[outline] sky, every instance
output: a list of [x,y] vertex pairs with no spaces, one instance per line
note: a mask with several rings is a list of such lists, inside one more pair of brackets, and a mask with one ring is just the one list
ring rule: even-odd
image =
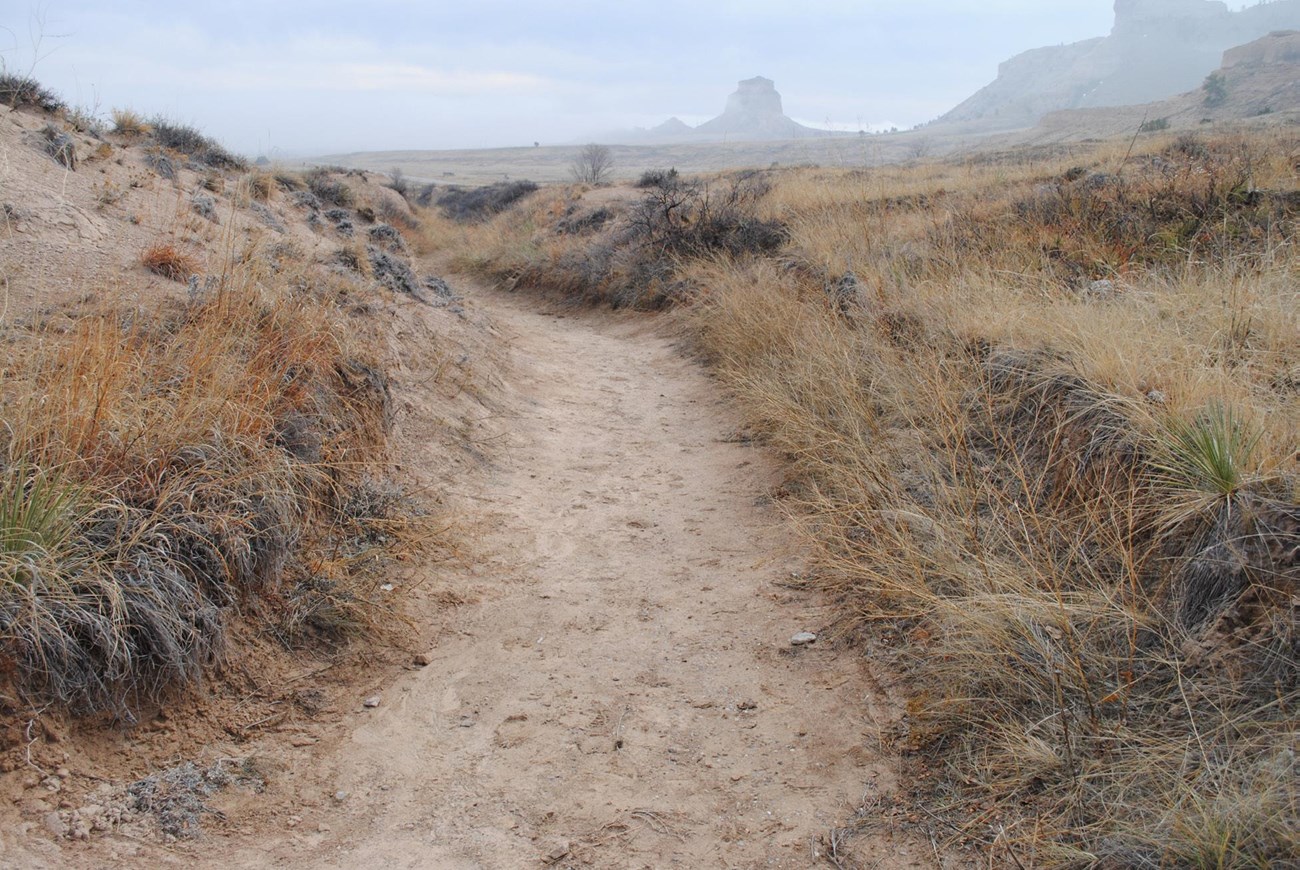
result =
[[468,148],[569,143],[636,126],[653,126],[674,115],[694,124],[720,113],[739,79],[762,75],[775,80],[787,114],[807,124],[855,129],[906,128],[935,118],[996,77],[998,63],[1026,49],[1106,35],[1112,23],[1112,0],[525,0],[275,0],[186,3],[175,0],[6,0],[0,10],[0,59],[8,71],[32,75],[72,104],[105,114],[124,107],[194,125],[248,155],[291,156],[370,150]]

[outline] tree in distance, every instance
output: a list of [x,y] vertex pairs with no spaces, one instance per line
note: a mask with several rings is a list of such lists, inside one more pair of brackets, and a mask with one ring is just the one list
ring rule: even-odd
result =
[[606,180],[614,165],[612,150],[607,146],[592,143],[584,146],[574,160],[569,171],[576,183],[598,184]]

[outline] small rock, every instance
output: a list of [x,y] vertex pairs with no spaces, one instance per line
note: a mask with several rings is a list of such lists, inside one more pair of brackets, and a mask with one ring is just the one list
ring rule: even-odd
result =
[[418,653],[413,658],[413,664],[418,667],[428,667],[431,663],[431,656],[426,653]]
[[59,778],[63,779],[67,779],[72,775],[69,769],[65,767],[61,767],[57,769],[56,774]]
[[313,737],[302,735],[293,738],[290,742],[292,747],[301,748],[311,746],[317,744],[317,739]]
[[317,827],[318,832],[323,834],[332,832],[332,828],[327,824],[322,822]]
[[459,720],[458,725],[462,728],[468,728],[473,727],[476,723],[476,717],[469,715],[464,715]]
[[66,836],[68,832],[68,827],[58,812],[52,811],[43,816],[42,822],[47,831],[57,837],[62,838]]
[[1153,404],[1162,405],[1166,404],[1168,400],[1167,395],[1162,391],[1157,389],[1153,389],[1146,394],[1146,399]]
[[366,698],[363,702],[363,706],[367,708],[377,708],[381,703],[381,696],[376,695]]
[[805,646],[815,643],[818,637],[815,633],[804,631],[796,634],[791,638],[790,642],[792,646]]
[[387,583],[380,586],[381,590],[387,592],[391,592],[396,588],[392,583]]
[[742,712],[755,710],[758,708],[758,704],[752,700],[746,700],[737,704],[737,710]]
[[342,790],[338,790],[334,795],[334,799],[339,802],[344,802],[349,796],[349,792]]
[[288,818],[285,823],[286,827],[291,829],[295,828],[300,824],[302,820],[301,816],[293,815]]
[[555,864],[570,854],[571,848],[569,842],[560,842],[547,853],[544,861],[549,864]]

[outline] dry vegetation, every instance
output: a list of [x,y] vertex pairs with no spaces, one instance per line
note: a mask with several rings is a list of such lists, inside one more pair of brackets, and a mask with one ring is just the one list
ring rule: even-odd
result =
[[[280,187],[319,189],[355,205],[350,183],[325,170],[306,177],[249,171],[243,160],[193,128],[117,109],[112,130],[87,161],[117,153],[122,170],[86,185],[101,207],[152,196],[221,209],[221,231],[176,206],[176,216],[128,261],[114,286],[39,286],[53,303],[34,311],[7,304],[0,324],[0,713],[3,727],[20,711],[106,715],[125,723],[213,673],[231,637],[260,637],[291,650],[314,641],[325,655],[355,636],[402,621],[372,573],[402,548],[428,539],[434,526],[386,475],[391,406],[380,322],[370,316],[392,298],[371,276],[367,254],[410,274],[401,233],[384,224],[370,229],[375,246],[358,249],[365,268],[347,274],[327,256],[308,255],[294,237],[328,252],[342,240],[312,209],[275,201]],[[77,150],[91,147],[66,130],[72,123],[58,99],[30,80],[0,76],[0,97],[49,131],[28,139],[6,126],[14,141],[66,142],[68,173],[78,173]],[[0,284],[5,290],[44,230],[19,201],[5,203]],[[138,213],[100,211],[101,228],[140,235]],[[367,200],[389,192],[360,183],[356,187]],[[50,263],[50,275],[67,275],[70,263]],[[145,270],[186,285],[159,284]]]
[[6,427],[0,491],[4,593],[0,598],[0,629],[11,678],[28,698],[54,700],[80,711],[106,709],[125,716],[141,702],[197,679],[220,654],[224,625],[231,609],[295,597],[293,579],[304,539],[332,527],[385,438],[386,388],[366,345],[353,339],[330,301],[268,285],[247,265],[191,300],[153,313],[116,306],[80,317],[72,329],[54,334],[38,327],[8,329],[0,396]]
[[814,581],[843,603],[844,626],[899,669],[909,714],[891,739],[939,771],[921,789],[928,809],[1002,865],[1280,867],[1300,854],[1296,833],[1300,486],[1295,459],[1300,418],[1300,307],[1297,303],[1300,141],[1287,134],[1149,139],[1131,153],[1129,142],[872,171],[797,170],[688,181],[667,172],[646,180],[646,192],[587,204],[582,188],[544,189],[484,224],[428,219],[423,243],[508,286],[549,290],[575,299],[650,307],[676,302],[704,354],[744,403],[756,433],[790,458],[785,504],[821,554]]

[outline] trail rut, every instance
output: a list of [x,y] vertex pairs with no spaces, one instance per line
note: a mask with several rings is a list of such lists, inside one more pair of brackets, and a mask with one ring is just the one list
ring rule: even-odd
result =
[[[789,580],[804,564],[768,494],[781,478],[773,457],[737,434],[737,416],[702,366],[679,351],[653,318],[548,313],[519,298],[480,291],[474,302],[496,321],[510,350],[506,413],[488,471],[465,502],[478,506],[476,558],[465,579],[481,599],[461,607],[429,650],[429,666],[401,675],[374,709],[358,710],[341,738],[298,750],[275,790],[293,796],[256,826],[232,825],[183,861],[204,866],[449,868],[586,867],[808,867],[821,863],[824,836],[862,805],[865,793],[890,790],[893,765],[877,754],[877,736],[892,714],[858,652],[825,643],[792,648],[792,634],[822,628],[832,616]],[[906,845],[878,838],[868,852],[889,867],[934,866]]]

